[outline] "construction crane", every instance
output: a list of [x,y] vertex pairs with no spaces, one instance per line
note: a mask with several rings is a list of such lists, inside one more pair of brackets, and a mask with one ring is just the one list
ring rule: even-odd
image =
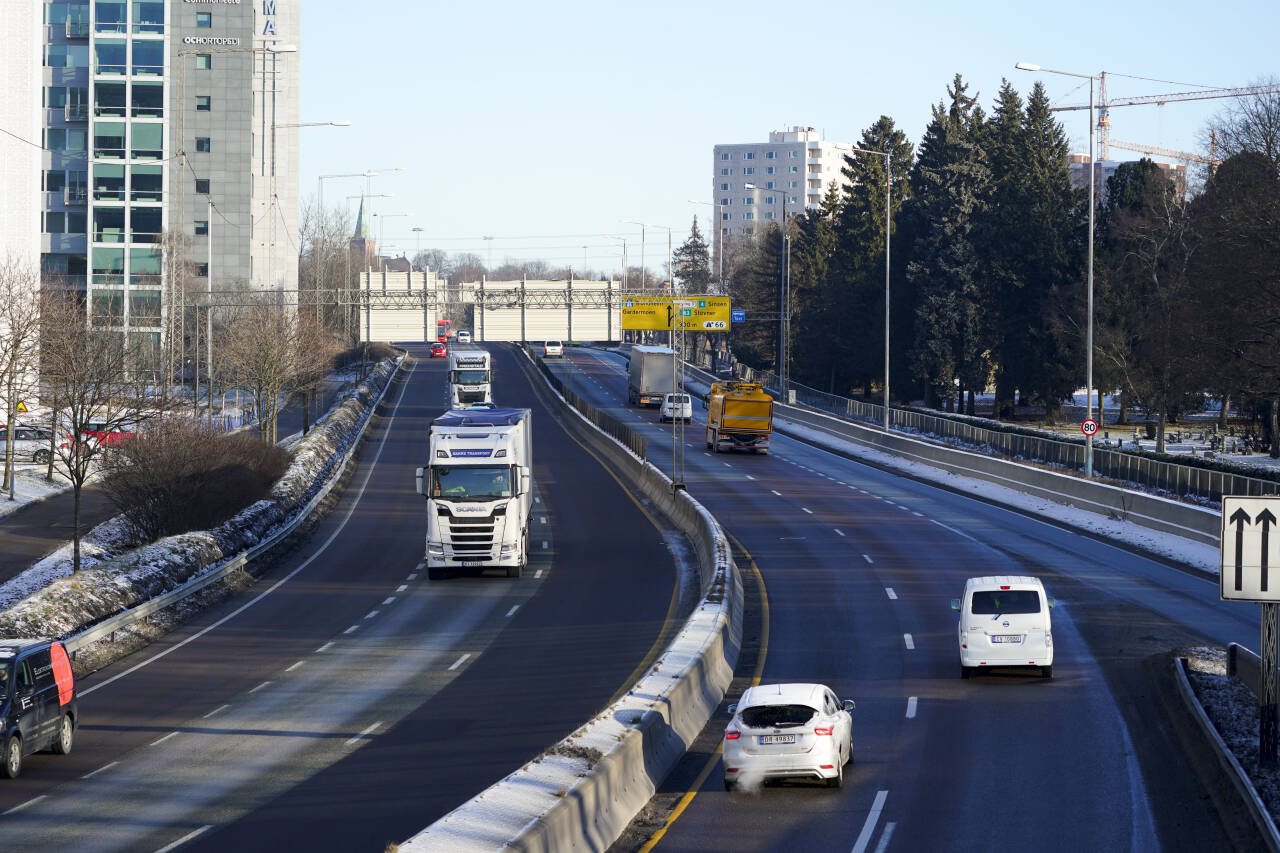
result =
[[1183,161],[1204,164],[1216,167],[1223,161],[1215,156],[1208,156],[1151,145],[1114,139],[1109,139],[1109,147],[1152,155],[1167,157]]
[[[1107,72],[1100,72],[1097,126],[1100,160],[1108,160],[1111,146],[1151,153],[1165,153],[1151,150],[1156,146],[1133,147],[1132,143],[1119,144],[1110,140],[1110,125],[1109,110],[1114,107],[1150,104],[1163,105],[1168,102],[1237,97],[1276,93],[1280,92],[1280,84],[1272,84],[1243,87],[1213,89],[1156,95],[1148,95],[1108,100],[1106,82]],[[1090,110],[1089,104],[1052,107],[1050,111]],[[1179,152],[1165,155],[1182,159],[1189,159]],[[1195,162],[1207,162],[1198,158]]]

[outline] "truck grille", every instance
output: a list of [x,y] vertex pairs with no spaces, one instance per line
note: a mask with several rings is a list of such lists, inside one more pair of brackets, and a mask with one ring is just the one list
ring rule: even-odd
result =
[[485,402],[484,397],[484,392],[480,391],[471,392],[467,391],[458,391],[458,399],[460,403],[470,403]]
[[448,521],[453,550],[456,555],[464,557],[468,555],[481,555],[488,556],[492,551],[496,518],[492,517],[479,518],[451,517]]

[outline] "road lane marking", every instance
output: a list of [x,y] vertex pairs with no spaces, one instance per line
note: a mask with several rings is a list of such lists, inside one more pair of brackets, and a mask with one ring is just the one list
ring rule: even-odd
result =
[[547,520],[545,516],[541,516],[540,515],[539,520],[541,524],[547,524]]
[[842,537],[845,537],[846,535],[843,531],[837,528],[833,529],[836,534]]
[[322,653],[330,649],[334,644],[332,641],[326,643],[320,647],[316,649],[316,653]]
[[299,660],[299,661],[287,668],[284,672],[291,672],[303,665],[305,662],[305,660]]
[[454,671],[467,660],[471,657],[471,653],[464,653],[461,657],[450,666],[448,668],[449,671]]
[[943,528],[964,538],[974,542],[980,545],[985,545],[987,544],[972,536],[957,529],[941,522],[935,519],[929,519],[934,523]]
[[870,841],[884,807],[888,792],[884,789],[877,793],[870,811],[851,853],[864,853]]
[[896,822],[886,822],[885,827],[874,853],[885,853],[896,826]]
[[347,740],[346,745],[350,746],[364,739],[371,734],[377,729],[383,725],[382,721],[378,721],[369,726],[357,735]]
[[548,549],[549,547],[549,541],[544,540],[541,544],[542,549]]
[[908,698],[905,716],[908,719],[914,719],[916,716],[918,699],[914,695]]
[[543,570],[540,569],[535,571],[535,576],[534,574],[535,579],[541,578],[542,574],[543,574]]
[[865,561],[869,564],[873,563],[873,562],[872,558],[868,555],[864,553],[863,555],[862,555]]
[[772,490],[770,491],[776,496],[781,496],[781,494],[779,491],[770,489]]
[[921,513],[916,511],[912,511],[912,514],[918,517],[923,517],[925,516]]
[[212,825],[204,825],[173,842],[158,850],[154,853],[169,853],[195,838],[201,834],[212,828]]
[[703,451],[704,456],[710,457],[713,455],[709,452]]
[[260,690],[272,684],[272,681],[268,680],[263,682],[254,688],[249,691],[250,694],[255,693]]
[[392,603],[396,600],[395,596],[390,596],[382,602],[382,606],[386,606]]
[[534,498],[534,502],[537,503],[541,503],[541,501],[540,497],[535,496]]
[[410,574],[407,579],[407,580],[412,581],[416,580],[418,577],[418,573],[414,573]]
[[353,633],[359,629],[359,624],[354,624],[344,631],[345,636]]
[[895,591],[892,587],[885,587],[885,589],[887,596],[890,600],[897,600],[898,597]]
[[507,612],[506,616],[509,617],[513,615],[517,612],[521,605],[516,604]]
[[801,508],[805,513],[809,514],[813,514],[813,511],[806,507],[801,507]]
[[226,709],[232,706],[229,704],[225,704],[202,716],[205,720],[217,714]]
[[749,475],[745,475],[746,479],[753,481],[757,479],[751,475],[747,474]]
[[180,733],[175,731],[170,733],[151,743],[150,746],[157,746],[162,743],[174,737]]
[[117,761],[113,761],[95,770],[83,775],[80,779],[88,779],[120,763]]
[[907,650],[914,650],[915,646],[911,633],[905,633],[903,636],[905,646]]
[[10,809],[4,812],[3,815],[9,815],[26,808],[41,800],[47,798],[48,794],[43,794],[36,797]]
[[364,618],[366,620],[376,617],[381,612],[376,609],[369,612]]
[[420,563],[415,567],[415,571],[422,571],[425,567],[425,563]]
[[404,593],[407,589],[407,584],[401,584],[396,590],[397,593]]

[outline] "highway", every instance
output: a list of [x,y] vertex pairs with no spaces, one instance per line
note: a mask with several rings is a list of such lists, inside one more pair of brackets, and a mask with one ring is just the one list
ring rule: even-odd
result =
[[[854,715],[854,760],[841,791],[806,783],[771,785],[754,792],[725,793],[715,750],[728,716],[720,710],[675,778],[700,775],[693,795],[654,845],[648,828],[635,827],[613,850],[703,851],[988,849],[1009,843],[1044,850],[1232,849],[1231,836],[1183,755],[1146,673],[1148,658],[1187,643],[1257,642],[1257,610],[1220,603],[1216,583],[1087,536],[931,485],[907,479],[775,434],[770,456],[705,452],[701,408],[695,401],[695,422],[685,432],[686,485],[740,544],[739,566],[758,565],[768,596],[769,631],[760,682],[819,681],[859,703]],[[1050,681],[1009,669],[962,682],[957,658],[956,617],[949,607],[968,576],[1028,573],[1042,578],[1060,605],[1054,610],[1055,668]],[[672,427],[657,424],[657,410],[628,408],[621,355],[571,347],[562,363],[547,363],[581,395],[642,431],[653,463],[670,471]],[[671,785],[657,799],[672,804],[685,790]]]
[[495,346],[496,397],[502,405],[533,408],[535,506],[532,562],[521,580],[491,575],[429,582],[421,566],[425,525],[421,498],[414,493],[414,467],[423,463],[428,422],[442,409],[444,361],[426,359],[424,346],[409,347],[418,359],[390,389],[341,501],[301,546],[267,571],[252,588],[199,614],[176,632],[79,683],[82,724],[72,756],[30,756],[21,777],[0,787],[6,850],[229,850],[329,849],[378,851],[409,836],[552,745],[608,703],[645,666],[674,619],[679,579],[668,544],[649,516],[550,414],[512,350]]

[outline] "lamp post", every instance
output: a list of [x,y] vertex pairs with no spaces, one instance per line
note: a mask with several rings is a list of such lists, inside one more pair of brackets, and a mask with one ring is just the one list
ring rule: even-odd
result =
[[[788,274],[789,248],[787,229],[787,216],[786,212],[787,196],[786,190],[782,190],[782,226],[781,230],[782,242],[780,290],[779,345],[778,364],[779,390],[785,401],[788,377],[789,309],[789,278]],[[769,190],[749,182],[742,185],[746,189],[754,191]]]
[[333,179],[359,177],[369,178],[377,175],[377,171],[367,170],[368,171],[357,173],[327,174],[318,176],[317,182],[318,190],[317,196],[318,200],[318,205],[323,212],[323,181]]
[[[341,119],[325,121],[305,122],[274,122],[270,125],[271,139],[270,170],[270,198],[268,202],[268,211],[277,207],[278,199],[276,192],[276,170],[277,130],[324,126],[345,127],[352,125],[349,120]],[[268,274],[268,286],[270,287],[273,277],[273,267],[275,252],[275,215],[269,213],[270,224],[269,231]],[[274,96],[274,76],[273,78],[273,98]],[[296,52],[295,46],[292,52]]]
[[[1086,419],[1092,420],[1093,386],[1093,330],[1095,197],[1095,182],[1096,166],[1094,154],[1094,83],[1098,76],[1051,69],[1020,61],[1014,67],[1021,70],[1056,74],[1090,80],[1088,161],[1089,172],[1087,262],[1087,331],[1086,354]],[[1093,475],[1093,433],[1086,433],[1085,476],[1090,479]],[[1100,421],[1103,414],[1100,410],[1099,415]]]
[[883,417],[883,427],[887,434],[890,429],[890,292],[890,256],[892,223],[891,216],[891,152],[851,147],[852,152],[885,157],[886,182],[885,227],[885,294],[884,339]]

